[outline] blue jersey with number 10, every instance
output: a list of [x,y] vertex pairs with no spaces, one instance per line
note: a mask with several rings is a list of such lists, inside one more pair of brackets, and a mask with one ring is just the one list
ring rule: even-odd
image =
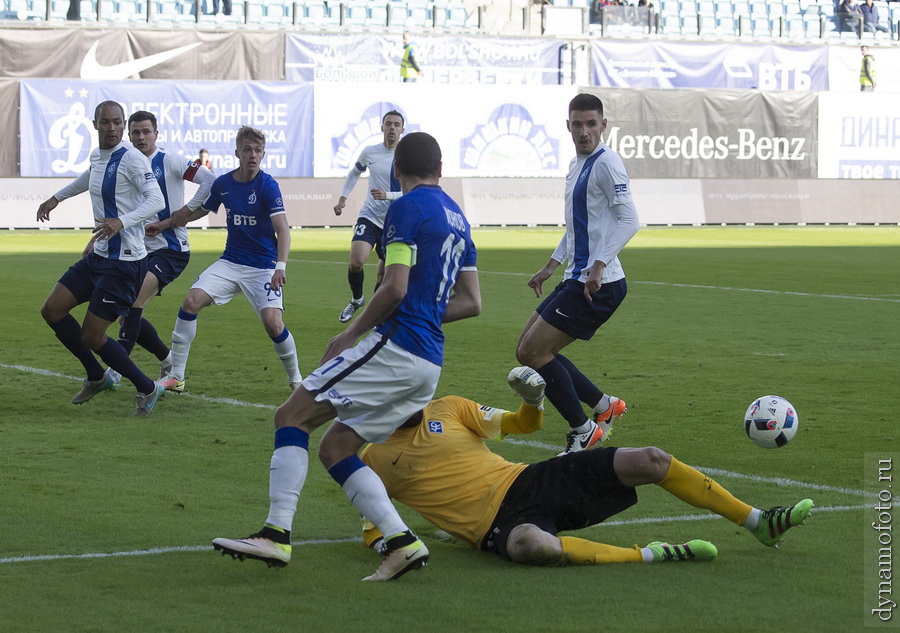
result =
[[458,206],[439,186],[420,185],[390,205],[384,224],[384,246],[397,242],[408,244],[413,250],[415,259],[409,274],[407,294],[395,312],[383,323],[376,328],[377,332],[389,334],[391,340],[405,350],[437,365],[442,365],[444,336],[442,329],[443,318],[452,289],[461,270],[476,270],[476,252],[468,222]]

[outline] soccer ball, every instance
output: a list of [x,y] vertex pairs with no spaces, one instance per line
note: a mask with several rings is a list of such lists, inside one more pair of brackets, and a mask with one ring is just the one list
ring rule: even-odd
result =
[[781,447],[788,443],[795,435],[799,425],[799,418],[793,406],[785,399],[776,395],[768,395],[755,400],[747,409],[744,419],[744,428],[749,438],[758,445],[768,449]]

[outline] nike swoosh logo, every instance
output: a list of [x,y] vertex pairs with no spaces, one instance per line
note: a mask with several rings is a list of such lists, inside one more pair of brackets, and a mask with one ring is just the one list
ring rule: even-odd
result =
[[158,271],[162,273],[161,269],[158,265],[154,265],[154,268]]
[[589,434],[586,440],[579,440],[579,443],[582,450],[587,449],[590,445],[590,441],[594,433],[590,433],[592,434]]
[[122,80],[126,79],[167,61],[201,45],[201,41],[170,50],[125,62],[108,66],[102,65],[97,61],[96,52],[99,40],[90,47],[83,60],[80,71],[82,79],[91,80]]
[[103,303],[111,304],[115,304],[115,301],[111,301],[104,298],[102,300]]
[[396,459],[391,462],[393,464],[391,465],[396,465],[403,453],[402,451],[396,458]]
[[419,552],[417,551],[410,554],[405,557],[405,560],[409,560],[413,557]]
[[565,318],[569,318],[569,316],[563,313],[557,308],[555,311],[556,313]]

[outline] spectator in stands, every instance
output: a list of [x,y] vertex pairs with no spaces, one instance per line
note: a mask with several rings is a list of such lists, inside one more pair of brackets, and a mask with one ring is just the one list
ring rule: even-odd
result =
[[[222,0],[222,13],[227,16],[230,16],[232,13],[232,0]],[[219,0],[212,0],[212,14],[215,15],[219,13],[219,7],[220,3]]]
[[859,6],[855,4],[854,0],[842,0],[837,10],[839,25],[839,31],[844,32],[853,32],[859,35],[860,31],[860,19],[863,15]]
[[866,32],[877,32],[875,31],[888,32],[888,28],[881,24],[879,22],[878,8],[873,4],[873,0],[866,0],[860,7],[864,21],[864,28]]
[[411,40],[411,35],[407,32],[403,32],[403,52],[400,64],[400,74],[403,82],[415,82],[419,76],[425,73],[419,66],[416,59],[414,46]]
[[80,0],[69,0],[69,7],[67,12],[66,19],[70,21],[80,21]]
[[874,91],[877,84],[876,77],[876,73],[874,65],[874,57],[868,54],[868,46],[861,46],[861,53],[863,57],[860,72],[860,90],[863,92]]
[[198,158],[197,163],[206,168],[212,171],[212,168],[207,149],[200,149]]

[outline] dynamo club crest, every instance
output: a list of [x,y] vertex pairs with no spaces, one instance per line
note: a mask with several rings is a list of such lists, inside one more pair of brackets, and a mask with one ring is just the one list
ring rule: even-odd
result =
[[496,108],[485,123],[477,125],[470,136],[461,140],[460,153],[460,170],[478,170],[478,175],[502,175],[507,173],[540,175],[544,171],[556,170],[559,165],[559,141],[549,135],[543,125],[536,124],[527,108],[515,103],[507,103]]

